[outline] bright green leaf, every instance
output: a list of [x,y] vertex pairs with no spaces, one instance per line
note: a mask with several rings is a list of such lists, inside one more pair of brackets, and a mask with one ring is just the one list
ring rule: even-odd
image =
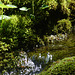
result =
[[31,8],[24,7],[21,7],[20,9],[19,7],[19,10],[23,11],[27,11]]

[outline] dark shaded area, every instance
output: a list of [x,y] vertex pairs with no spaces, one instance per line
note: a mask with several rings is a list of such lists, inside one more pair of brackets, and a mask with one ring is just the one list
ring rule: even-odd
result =
[[[63,14],[63,13],[60,8],[55,10],[52,9],[51,10],[47,10],[48,13],[49,13],[49,15],[46,14],[46,10],[42,10],[42,12],[41,11],[39,11],[40,13],[36,13],[36,15],[35,15],[35,20],[33,21],[34,22],[34,24],[33,26],[32,29],[34,29],[35,30],[35,34],[36,34],[42,37],[42,36],[47,34],[47,35],[50,35],[50,34],[55,34],[54,32],[51,31],[53,30],[55,24],[56,26],[58,20],[60,20],[65,18],[65,19],[68,17],[67,14]],[[42,13],[42,14],[41,14]]]

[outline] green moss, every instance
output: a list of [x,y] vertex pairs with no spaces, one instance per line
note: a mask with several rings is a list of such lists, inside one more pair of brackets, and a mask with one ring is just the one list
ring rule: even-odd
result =
[[6,20],[3,21],[3,25],[0,31],[1,33],[1,37],[0,35],[1,39],[0,40],[1,40],[11,45],[11,48],[16,50],[19,49],[19,51],[22,47],[26,52],[26,50],[31,49],[32,49],[33,45],[34,45],[34,41],[36,41],[35,37],[36,39],[36,37],[33,33],[32,29],[31,28],[31,23],[32,23],[30,18],[27,16],[23,17],[18,15],[12,15],[11,18],[12,19]]
[[14,68],[18,67],[17,66],[17,60],[18,60],[16,56],[15,58],[16,54],[15,52],[15,55],[13,51],[11,51],[10,46],[10,45],[4,42],[0,41],[0,71],[3,72],[4,70],[8,70]]
[[75,73],[75,56],[71,57],[65,58],[61,60],[59,60],[53,63],[49,69],[45,72],[43,72],[39,75],[74,75]]

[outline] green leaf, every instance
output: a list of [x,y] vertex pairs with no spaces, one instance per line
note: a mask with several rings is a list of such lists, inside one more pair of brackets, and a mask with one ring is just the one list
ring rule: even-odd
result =
[[0,8],[7,8],[9,7],[3,4],[0,4]]
[[41,5],[43,6],[39,8],[44,9],[49,8],[49,6],[47,5]]
[[5,19],[10,19],[11,17],[4,15],[0,15],[0,20],[2,20],[2,18]]
[[17,8],[17,6],[13,5],[8,5],[10,4],[4,5],[5,4],[0,4],[0,8]]
[[2,60],[5,62],[8,62],[8,60],[6,59]]
[[8,6],[10,8],[17,8],[17,6],[8,4],[5,6]]
[[31,19],[34,19],[35,17],[35,15],[31,14],[30,15]]
[[31,8],[24,7],[21,7],[20,9],[19,7],[19,10],[23,11],[27,11]]

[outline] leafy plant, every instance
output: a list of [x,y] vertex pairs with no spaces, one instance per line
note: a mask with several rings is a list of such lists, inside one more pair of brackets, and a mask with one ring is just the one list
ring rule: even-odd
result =
[[[11,52],[10,47],[10,45],[5,43],[5,42],[0,41],[0,70],[1,72],[5,70],[11,69],[17,67],[16,65],[17,63],[17,57],[16,60],[15,62],[15,56],[13,52]],[[14,63],[15,63],[15,64],[14,65]]]
[[61,20],[60,20],[56,23],[58,23],[54,28],[54,32],[59,33],[60,32],[62,33],[69,32],[67,33],[71,32],[72,26],[71,21],[68,19],[63,19]]
[[[2,27],[2,23],[3,23],[3,9],[6,8],[8,9],[8,8],[18,8],[16,6],[13,5],[5,5],[0,1],[0,7],[2,9],[2,17],[1,18],[2,18],[1,28]],[[4,17],[6,17],[5,15]],[[5,19],[5,18],[4,19]]]
[[28,11],[30,8],[27,9],[27,7],[23,7],[19,8],[19,10],[24,11]]
[[61,74],[68,75],[66,74],[70,75],[73,74],[74,75],[75,73],[75,56],[71,57],[65,58],[61,60],[59,60],[53,63],[49,69],[45,72],[40,73],[39,75],[63,75]]
[[1,34],[2,40],[11,45],[11,48],[19,48],[17,49],[25,48],[26,51],[28,48],[32,48],[33,47],[36,40],[35,38],[37,37],[33,34],[33,33],[30,27],[32,22],[31,23],[31,19],[27,16],[24,17],[20,16],[13,15],[12,17],[11,15],[11,19],[7,20],[6,19],[3,23],[3,26],[1,32]]

